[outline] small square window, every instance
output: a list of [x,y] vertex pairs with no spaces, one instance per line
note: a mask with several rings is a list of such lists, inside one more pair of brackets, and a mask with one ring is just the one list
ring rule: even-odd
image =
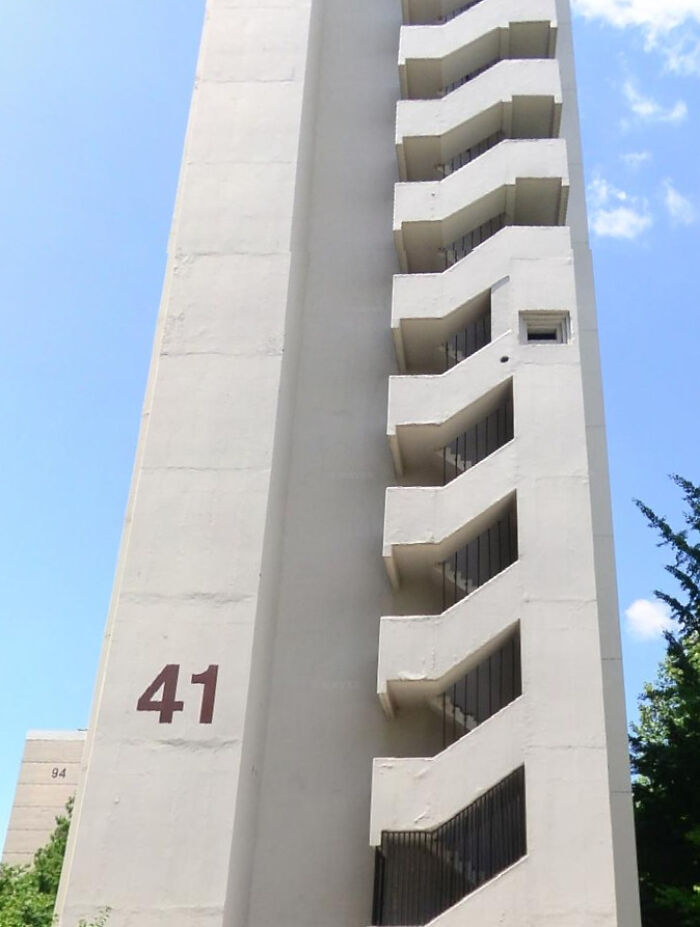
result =
[[521,340],[526,343],[551,344],[566,344],[569,340],[569,314],[565,312],[521,312]]

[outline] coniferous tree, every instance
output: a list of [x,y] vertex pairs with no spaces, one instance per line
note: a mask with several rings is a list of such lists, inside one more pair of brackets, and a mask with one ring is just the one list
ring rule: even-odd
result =
[[640,700],[640,718],[632,730],[631,742],[632,762],[635,779],[633,784],[643,918],[643,927],[698,927],[700,923],[700,760],[700,487],[678,476],[673,476],[685,502],[685,528],[675,531],[666,520],[637,500],[638,506],[659,536],[659,545],[668,547],[674,556],[666,569],[675,581],[675,595],[657,589],[655,595],[669,606],[674,623],[673,629],[666,632],[667,651],[655,683],[646,686]]

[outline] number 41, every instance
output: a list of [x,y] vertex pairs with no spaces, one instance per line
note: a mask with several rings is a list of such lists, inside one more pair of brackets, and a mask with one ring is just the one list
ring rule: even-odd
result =
[[[159,724],[171,724],[175,713],[183,711],[185,703],[177,699],[177,690],[180,668],[180,664],[167,664],[137,700],[137,711],[152,711],[159,712]],[[191,683],[203,686],[199,720],[199,724],[212,724],[219,665],[210,665],[203,673],[191,675]],[[160,691],[160,698],[155,698]]]

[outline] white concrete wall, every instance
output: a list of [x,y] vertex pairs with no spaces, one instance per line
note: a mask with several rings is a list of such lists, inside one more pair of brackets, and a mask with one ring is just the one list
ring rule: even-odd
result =
[[461,15],[439,26],[402,26],[399,55],[399,64],[402,68],[410,60],[437,59],[441,61],[450,56],[458,54],[481,36],[498,29],[507,29],[511,23],[549,22],[556,29],[557,19],[556,0],[528,0],[527,4],[519,0],[491,0],[474,6],[467,16]]
[[[313,98],[312,10],[310,1],[209,0],[170,246],[170,253],[133,483],[98,684],[84,778],[58,906],[60,923],[65,927],[109,904],[114,925],[186,927],[223,924],[225,908],[241,923],[247,904],[246,860],[254,838],[254,792],[264,723],[255,715],[266,680],[260,676],[278,577],[274,541],[280,509],[278,487],[285,473],[273,473],[285,403],[286,353],[293,342],[304,259],[297,237],[306,210],[303,117]],[[135,710],[138,697],[166,663],[181,666],[178,695],[185,707],[170,724],[160,724],[157,714]],[[199,724],[201,687],[190,685],[190,676],[213,664],[220,666],[213,724]]]
[[[526,767],[527,859],[438,918],[436,923],[555,925],[559,927],[638,927],[639,919],[619,649],[594,297],[587,237],[568,5],[560,1],[556,16],[559,28],[557,55],[563,96],[562,131],[572,190],[566,221],[570,230],[505,230],[445,274],[408,274],[394,280],[393,323],[401,362],[419,344],[445,334],[471,298],[490,290],[494,342],[443,375],[394,377],[390,387],[388,434],[399,466],[408,447],[438,447],[441,430],[508,375],[513,382],[515,439],[441,489],[405,485],[387,490],[384,552],[399,590],[398,609],[381,623],[378,693],[386,711],[398,719],[474,663],[487,647],[518,621],[522,646],[523,695],[439,756],[416,759],[378,758],[374,766],[371,841],[379,844],[382,829],[425,830],[450,818],[521,763]],[[457,537],[508,492],[517,493],[519,562],[440,616],[411,610],[410,578],[440,559],[444,539]],[[484,194],[467,178],[486,175],[498,147],[439,184],[399,184],[395,212],[404,228],[406,215],[415,226],[414,249],[431,223]],[[548,310],[565,314],[569,336],[565,344],[528,344],[521,313]],[[448,27],[404,29],[404,57],[418,61],[456,54],[453,44],[439,45]],[[468,43],[500,0],[483,0],[448,31]],[[517,4],[519,17],[537,19],[536,0]],[[541,150],[543,173],[552,142],[531,143],[533,160]]]
[[[558,10],[566,141],[574,195],[567,229],[509,229],[446,274],[396,278],[390,317],[392,275],[399,269],[391,234],[401,5],[355,0],[209,0],[144,416],[77,806],[58,906],[60,927],[72,927],[107,904],[113,911],[109,927],[360,927],[371,919],[372,852],[367,840],[373,757],[410,758],[386,779],[397,816],[388,814],[378,789],[372,811],[377,822],[419,820],[425,798],[409,789],[419,770],[423,789],[439,788],[441,815],[490,786],[497,770],[477,767],[466,791],[455,786],[474,746],[458,744],[449,774],[432,713],[418,705],[387,718],[375,693],[379,615],[393,615],[391,633],[382,632],[380,672],[386,686],[442,679],[488,645],[488,615],[495,635],[520,622],[524,671],[522,700],[488,722],[480,738],[495,745],[512,718],[521,719],[498,768],[522,752],[527,769],[529,857],[445,915],[444,922],[562,927],[636,927],[628,840],[629,810],[619,687],[605,703],[602,683],[618,672],[609,535],[593,319],[565,3]],[[518,500],[521,560],[473,597],[489,604],[473,633],[457,633],[472,604],[461,604],[443,616],[428,616],[419,590],[403,585],[394,596],[381,561],[384,491],[394,479],[386,436],[386,383],[395,366],[391,335],[414,337],[410,325],[439,326],[481,290],[491,290],[496,345],[473,359],[484,377],[467,386],[456,372],[440,381],[465,385],[464,396],[430,386],[411,412],[392,384],[395,429],[442,422],[479,387],[513,377],[518,459],[500,481]],[[573,341],[564,347],[520,344],[519,312],[551,307],[542,272],[556,282],[557,306],[570,312]],[[179,665],[182,708],[168,725],[135,707],[140,694],[166,664]],[[220,667],[213,722],[200,724],[201,688],[189,679],[212,664]],[[476,493],[454,504],[467,514],[491,492],[481,472],[460,483]],[[518,8],[518,17],[547,3],[482,0],[481,7]],[[400,519],[416,518],[408,492]],[[453,530],[447,514],[431,531]],[[571,286],[572,241],[578,291]]]
[[[58,906],[61,927],[71,927],[106,904],[113,908],[109,927],[261,927],[273,923],[358,927],[371,917],[373,853],[367,842],[372,759],[383,753],[434,752],[438,743],[427,710],[399,730],[386,719],[375,694],[378,617],[391,609],[390,587],[381,561],[382,499],[392,469],[385,434],[386,377],[395,369],[389,322],[392,274],[398,269],[391,236],[392,195],[396,169],[392,119],[398,94],[399,6],[360,1],[209,0],[140,443],[97,689],[81,795]],[[136,699],[168,662],[181,665],[178,697],[186,704],[169,725],[136,710]],[[201,691],[188,680],[211,664],[220,665],[214,723],[198,724]]]
[[582,375],[590,482],[591,517],[595,542],[594,549],[596,586],[599,615],[600,646],[603,671],[611,812],[613,821],[616,890],[618,921],[621,927],[638,927],[640,919],[634,831],[622,672],[622,663],[606,439],[592,261],[589,243],[579,122],[570,5],[569,0],[557,0],[560,28],[558,55],[561,65],[565,115],[562,120],[562,135],[568,140],[573,193],[570,206],[570,223],[576,264],[582,367]]

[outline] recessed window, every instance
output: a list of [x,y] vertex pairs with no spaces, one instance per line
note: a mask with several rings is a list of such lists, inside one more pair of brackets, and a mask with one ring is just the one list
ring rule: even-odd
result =
[[527,336],[528,342],[538,341],[547,342],[561,342],[561,332],[558,327],[545,329],[532,328],[528,327],[527,332]]
[[546,312],[521,312],[521,337],[523,342],[537,344],[566,344],[569,340],[569,315],[565,312]]

